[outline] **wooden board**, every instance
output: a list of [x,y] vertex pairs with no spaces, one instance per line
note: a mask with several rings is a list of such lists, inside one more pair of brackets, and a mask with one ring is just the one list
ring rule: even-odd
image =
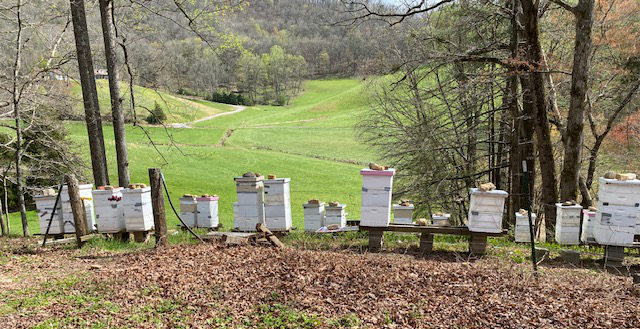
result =
[[391,224],[386,227],[378,227],[360,226],[360,230],[378,230],[396,232],[407,232],[422,233],[439,234],[462,235],[468,235],[501,236],[507,233],[506,229],[499,233],[472,232],[465,226],[450,227],[428,226],[420,226],[412,224]]

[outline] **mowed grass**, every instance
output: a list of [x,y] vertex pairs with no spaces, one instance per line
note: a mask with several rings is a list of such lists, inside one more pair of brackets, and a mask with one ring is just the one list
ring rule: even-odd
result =
[[[263,106],[251,107],[242,112],[220,117],[196,124],[196,128],[189,129],[127,126],[127,139],[130,158],[132,182],[148,183],[148,168],[161,167],[167,181],[174,204],[178,207],[179,197],[184,194],[216,194],[220,196],[219,211],[220,219],[226,230],[233,227],[233,202],[237,201],[233,178],[249,171],[291,178],[291,197],[294,226],[303,229],[302,204],[312,198],[328,201],[339,201],[347,204],[348,218],[358,219],[360,211],[361,178],[359,172],[364,163],[377,160],[376,153],[358,140],[354,126],[366,112],[367,104],[364,98],[364,84],[357,80],[325,80],[306,82],[304,93],[293,99],[290,105],[283,107]],[[91,181],[88,143],[84,123],[70,121],[67,125],[71,139],[78,144],[80,154],[86,159],[85,177]],[[103,126],[111,183],[117,185],[116,159],[112,125]],[[30,212],[30,233],[39,231],[36,212]],[[179,222],[167,203],[167,214],[170,227],[175,227]],[[19,217],[12,213],[12,226],[14,234],[20,232]],[[235,130],[224,147],[219,144],[229,128]]]
[[[178,123],[187,122],[195,120],[219,113],[233,110],[233,106],[202,100],[194,100],[181,97],[157,90],[140,86],[134,86],[134,96],[136,104],[136,111],[138,122],[144,122],[144,120],[155,107],[156,103],[162,107],[167,117],[166,123]],[[96,80],[100,109],[103,114],[108,114],[111,110],[110,96],[108,80]],[[70,93],[73,98],[77,100],[73,108],[76,113],[83,113],[82,95],[82,91],[78,82],[72,82],[70,89]],[[126,110],[131,109],[130,91],[128,84],[122,82],[121,89],[123,100],[123,105]]]

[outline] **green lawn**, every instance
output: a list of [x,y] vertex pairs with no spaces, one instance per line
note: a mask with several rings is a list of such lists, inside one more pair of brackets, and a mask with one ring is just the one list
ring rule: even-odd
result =
[[[139,121],[144,122],[144,118],[149,115],[149,111],[154,109],[156,103],[160,105],[164,110],[167,117],[167,123],[171,123],[188,122],[215,114],[233,110],[233,106],[202,100],[193,100],[170,94],[169,93],[139,86],[134,86],[134,93],[136,105],[136,111]],[[108,84],[108,80],[96,80],[100,108],[102,113],[109,114],[111,109],[110,100],[110,94]],[[83,113],[82,96],[81,86],[77,83],[73,82],[70,88],[70,95],[77,100],[73,108],[76,113]],[[131,109],[130,96],[128,84],[122,82],[121,89],[125,109]]]
[[[177,206],[178,197],[186,193],[194,194],[207,193],[220,195],[220,219],[226,229],[232,228],[233,218],[232,203],[236,201],[234,177],[251,171],[291,178],[291,191],[294,226],[303,228],[302,203],[311,198],[318,198],[325,201],[336,200],[347,204],[348,218],[359,219],[360,205],[360,180],[359,169],[363,166],[352,162],[364,163],[377,160],[377,154],[357,139],[354,126],[366,110],[363,83],[357,80],[324,80],[306,82],[304,93],[293,99],[290,105],[285,107],[263,106],[251,107],[242,112],[195,124],[196,128],[187,129],[127,126],[127,139],[130,157],[132,182],[148,183],[148,167],[161,167],[168,183],[172,198]],[[70,121],[67,125],[72,140],[79,145],[81,154],[85,155],[87,168],[90,168],[86,129],[83,123]],[[117,184],[117,178],[112,126],[104,125],[104,133],[112,184]],[[234,133],[223,148],[220,141],[228,129],[234,129]],[[38,231],[38,222],[32,211],[30,225],[32,233]],[[13,232],[19,232],[19,216],[12,214]],[[168,211],[170,227],[177,225],[177,217]],[[148,133],[158,151],[153,146],[143,129]],[[85,176],[92,177],[88,170]]]

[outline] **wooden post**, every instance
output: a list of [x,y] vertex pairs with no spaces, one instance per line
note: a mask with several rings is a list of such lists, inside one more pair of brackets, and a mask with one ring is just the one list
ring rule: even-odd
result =
[[160,168],[149,168],[149,174],[151,191],[151,195],[153,211],[155,231],[156,246],[168,246],[166,215],[165,210],[164,199],[162,187],[162,177]]
[[604,257],[605,266],[614,267],[621,267],[624,260],[624,247],[620,246],[605,246],[605,259]]
[[66,178],[71,206],[73,215],[78,248],[81,248],[84,243],[82,237],[87,234],[87,225],[86,214],[84,210],[83,201],[80,196],[78,182],[77,178],[73,175],[67,175]]
[[471,254],[478,256],[484,255],[486,251],[487,243],[487,235],[483,234],[472,234],[469,241],[469,250]]
[[369,232],[369,252],[376,253],[381,251],[383,243],[383,239],[384,231],[383,229],[376,229],[370,228],[368,234]]
[[419,252],[423,255],[429,254],[432,253],[433,249],[433,234],[424,232],[426,233],[421,233],[420,239]]

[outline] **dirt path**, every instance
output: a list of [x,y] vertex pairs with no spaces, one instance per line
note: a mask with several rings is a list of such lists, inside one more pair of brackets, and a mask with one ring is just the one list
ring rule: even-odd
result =
[[243,111],[248,107],[240,105],[236,105],[226,104],[234,108],[234,110],[232,111],[219,113],[202,118],[190,122],[182,123],[175,123],[170,126],[173,128],[193,128],[192,126],[193,124],[213,119],[217,117],[238,113]]

